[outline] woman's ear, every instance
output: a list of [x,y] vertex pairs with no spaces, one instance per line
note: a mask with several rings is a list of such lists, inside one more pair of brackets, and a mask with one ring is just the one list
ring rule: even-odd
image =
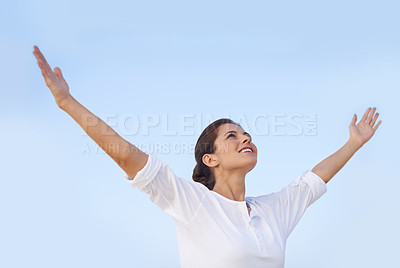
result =
[[215,167],[219,164],[217,159],[216,159],[215,155],[211,154],[204,154],[202,158],[203,163],[207,166],[210,167]]

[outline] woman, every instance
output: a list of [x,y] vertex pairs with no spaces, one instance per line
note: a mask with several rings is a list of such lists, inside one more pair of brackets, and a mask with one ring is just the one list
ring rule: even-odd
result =
[[146,154],[120,136],[104,122],[89,111],[73,98],[59,68],[52,70],[38,48],[34,46],[34,53],[46,83],[53,95],[58,106],[70,115],[84,130],[125,172],[125,179],[141,191],[147,193],[152,202],[174,218],[178,239],[181,267],[215,267],[221,268],[250,267],[279,268],[284,267],[285,248],[287,239],[307,208],[327,191],[326,185],[354,154],[360,148],[373,136],[382,121],[375,124],[379,114],[369,107],[358,124],[356,114],[349,125],[350,137],[344,146],[318,164],[311,170],[307,170],[281,191],[257,197],[245,197],[245,176],[257,164],[257,147],[252,143],[251,136],[242,129],[240,125],[229,119],[221,119],[214,122],[204,129],[197,142],[195,149],[195,157],[197,164],[193,172],[193,181],[189,181],[176,176],[167,165],[152,154]]

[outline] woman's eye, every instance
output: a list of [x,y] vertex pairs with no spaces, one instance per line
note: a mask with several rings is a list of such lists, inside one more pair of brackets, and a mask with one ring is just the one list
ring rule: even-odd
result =
[[231,134],[229,135],[228,136],[229,139],[232,135],[234,138],[235,135],[234,134]]

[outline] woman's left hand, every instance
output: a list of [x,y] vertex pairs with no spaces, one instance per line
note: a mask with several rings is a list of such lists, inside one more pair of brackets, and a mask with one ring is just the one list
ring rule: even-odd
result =
[[364,145],[374,134],[380,125],[382,121],[381,119],[377,124],[375,124],[377,119],[379,115],[379,113],[375,114],[376,108],[374,107],[373,109],[369,108],[367,109],[362,118],[358,124],[356,124],[357,118],[356,114],[355,113],[349,127],[350,133],[350,140],[352,140],[357,143],[360,147]]

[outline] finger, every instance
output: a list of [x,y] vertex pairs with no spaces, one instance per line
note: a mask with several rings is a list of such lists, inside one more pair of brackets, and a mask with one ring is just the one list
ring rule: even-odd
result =
[[43,63],[42,62],[38,62],[38,64],[41,70],[42,74],[43,77],[47,86],[50,86],[54,80],[54,73],[51,73],[47,72],[43,66]]
[[382,120],[381,120],[375,125],[377,126],[373,127],[373,130],[376,131],[382,122]]
[[41,70],[43,76],[46,78],[48,77],[48,75],[42,62],[40,61],[37,62]]
[[374,126],[375,123],[379,115],[379,113],[376,113],[370,124],[371,127]]
[[370,124],[376,110],[376,107],[374,107],[369,114],[369,116],[367,118],[365,123],[368,124]]
[[53,72],[54,70],[55,75],[59,77],[61,76],[61,71],[59,67],[54,67]]
[[365,120],[366,120],[369,113],[371,109],[370,106],[365,112],[360,122],[361,124],[361,122],[365,122]]
[[42,74],[46,81],[46,79],[52,79],[54,77],[54,73],[50,70],[51,71],[47,71],[45,66],[42,64],[44,63],[39,61],[38,64],[41,70]]
[[39,66],[43,72],[48,73],[50,68],[47,63],[44,62],[38,55],[39,54],[34,55],[37,57],[37,62]]
[[43,69],[47,72],[52,72],[52,71],[47,61],[44,56],[41,52],[37,46],[34,46],[35,49],[34,54],[36,57],[39,63],[40,62],[41,62],[43,66]]
[[65,81],[65,80],[62,73],[61,69],[59,67],[55,67],[54,70],[56,76],[60,79],[64,81]]

